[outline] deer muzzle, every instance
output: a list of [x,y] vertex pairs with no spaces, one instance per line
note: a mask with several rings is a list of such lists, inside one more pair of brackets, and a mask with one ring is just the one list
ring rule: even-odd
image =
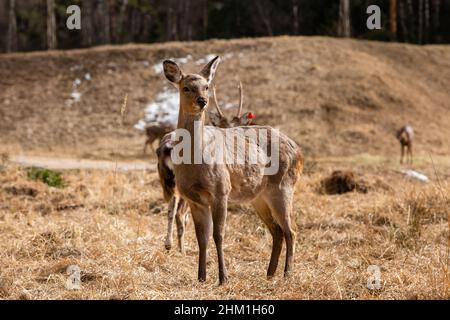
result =
[[207,104],[207,99],[204,97],[201,96],[197,98],[196,101],[199,106],[203,109]]

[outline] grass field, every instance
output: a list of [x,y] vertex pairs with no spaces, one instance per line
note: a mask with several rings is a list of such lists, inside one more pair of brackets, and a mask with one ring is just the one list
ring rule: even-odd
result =
[[[29,178],[26,169],[15,166],[3,158],[0,175],[0,296],[5,299],[245,299],[450,299],[449,238],[448,217],[450,212],[448,159],[435,160],[434,166],[424,158],[416,169],[430,176],[432,182],[425,184],[400,174],[396,161],[385,159],[381,164],[367,155],[349,159],[322,159],[306,166],[307,171],[298,186],[295,205],[298,230],[294,271],[290,278],[283,279],[281,262],[275,279],[266,280],[265,274],[271,249],[271,236],[253,210],[245,206],[230,207],[224,248],[231,282],[224,286],[217,286],[217,268],[214,242],[210,240],[207,283],[197,283],[197,246],[191,219],[187,232],[187,251],[184,256],[174,248],[169,253],[163,248],[167,215],[156,173],[141,171],[128,172],[73,170],[63,172],[64,188],[56,188]],[[353,192],[340,195],[323,194],[321,180],[337,168],[353,170],[368,187],[368,193]],[[81,288],[77,290],[66,289],[67,269],[71,265],[79,266],[81,273]],[[366,287],[371,274],[372,265],[378,266],[381,273],[379,289],[371,290]],[[357,159],[359,164],[356,168],[352,161]]]
[[[450,47],[446,45],[423,46],[319,37],[276,37],[270,38],[180,42],[140,45],[103,46],[88,49],[0,54],[0,299],[403,299],[450,299],[450,244],[449,225],[450,203],[450,90]],[[146,135],[133,127],[144,115],[144,109],[169,87],[161,71],[161,60],[171,58],[188,61],[181,66],[187,71],[199,72],[201,60],[212,53],[223,57],[215,79],[219,102],[237,106],[237,84],[242,81],[244,88],[244,109],[256,113],[256,122],[278,128],[301,145],[305,158],[305,172],[297,186],[295,205],[297,232],[294,270],[290,278],[283,279],[283,255],[275,279],[265,280],[272,243],[271,236],[251,208],[243,205],[229,207],[224,247],[230,282],[218,287],[216,253],[212,238],[209,244],[207,283],[197,283],[198,251],[192,219],[188,225],[186,254],[182,255],[174,248],[168,253],[164,247],[167,213],[155,167],[156,156],[141,154]],[[407,123],[414,127],[414,165],[410,168],[429,177],[431,182],[425,183],[406,176],[398,163],[399,147],[394,131]],[[351,170],[367,192],[353,192],[336,195],[326,194],[323,181],[336,170]],[[60,161],[61,175],[16,165],[17,159],[45,161]],[[67,270],[77,266],[80,271],[80,289],[72,290],[66,286],[71,277]],[[367,285],[375,276],[374,269],[379,271],[379,289],[371,290]],[[149,170],[117,171],[119,167],[143,165]],[[64,169],[76,167],[82,158],[82,163],[99,169]],[[126,95],[128,103],[122,118],[120,110]]]

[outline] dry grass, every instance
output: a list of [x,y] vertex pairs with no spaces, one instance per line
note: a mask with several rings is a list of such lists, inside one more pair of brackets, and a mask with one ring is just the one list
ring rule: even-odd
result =
[[[26,170],[11,165],[6,155],[0,156],[0,299],[309,299],[450,299],[449,247],[450,176],[448,111],[450,50],[448,46],[417,46],[322,38],[281,37],[270,38],[106,47],[62,52],[0,55],[0,121],[0,153],[50,155],[74,155],[85,158],[136,159],[141,152],[144,137],[131,127],[143,114],[143,108],[164,86],[163,76],[154,74],[151,66],[165,58],[192,55],[195,60],[211,53],[234,55],[222,63],[216,81],[223,93],[234,92],[233,86],[240,80],[246,85],[247,108],[256,112],[259,122],[279,127],[301,145],[306,154],[305,175],[298,186],[295,206],[298,228],[294,270],[289,280],[282,277],[282,260],[275,279],[266,280],[265,275],[271,248],[271,235],[250,208],[232,205],[227,223],[224,249],[231,283],[217,287],[217,268],[214,244],[210,242],[207,283],[197,283],[197,246],[191,220],[187,231],[186,255],[164,249],[166,210],[156,172],[64,171],[65,188],[56,189],[38,181],[28,180]],[[415,168],[440,183],[423,184],[403,177],[397,164],[398,145],[393,137],[394,129],[408,121],[416,128]],[[337,169],[364,178],[368,193],[350,192],[339,195],[324,195],[322,181]],[[92,73],[92,82],[82,82],[82,102],[71,107],[64,106],[74,79],[83,77],[86,72]],[[66,289],[67,267],[77,265],[81,270],[81,290]],[[381,289],[368,290],[368,266],[377,265],[381,271]],[[233,103],[234,97],[222,96]],[[122,113],[118,126],[118,109]],[[433,154],[434,164],[427,154]]]
[[[167,58],[192,56],[194,61],[212,53],[228,57],[220,64],[215,81],[221,101],[237,104],[236,85],[241,80],[245,88],[245,109],[254,111],[258,122],[278,127],[301,144],[308,156],[341,156],[366,152],[382,156],[390,156],[399,152],[398,142],[394,138],[395,130],[406,123],[411,123],[415,130],[415,149],[418,153],[428,151],[435,155],[449,155],[450,147],[447,142],[450,131],[448,124],[450,69],[450,45],[422,46],[318,37],[277,37],[271,38],[224,40],[212,40],[201,42],[180,42],[146,45],[105,46],[78,50],[8,54],[0,55],[0,149],[10,148],[10,153],[60,154],[82,157],[116,159],[116,148],[123,158],[135,157],[142,152],[145,135],[132,127],[135,123],[144,117],[144,109],[168,83],[163,74],[155,74],[152,67]],[[83,80],[78,90],[82,95],[80,102],[68,107],[65,102],[72,90],[72,83],[77,78]],[[118,128],[117,114],[128,92],[126,118]],[[186,71],[198,72],[200,66],[188,62],[184,67]],[[83,79],[88,71],[92,77],[91,82]]]
[[[265,275],[271,244],[270,235],[255,214],[244,206],[231,206],[227,227],[225,253],[230,275],[230,283],[221,287],[217,286],[217,266],[213,241],[210,242],[207,283],[198,283],[196,279],[197,247],[191,220],[187,233],[187,254],[183,256],[175,250],[167,253],[163,246],[166,224],[165,208],[156,174],[143,172],[70,171],[63,174],[68,186],[62,189],[51,188],[40,182],[28,180],[26,171],[3,161],[0,176],[0,297],[6,299],[183,299],[383,299],[450,299],[448,229],[449,202],[441,195],[450,191],[449,181],[443,180],[440,187],[435,184],[424,185],[407,179],[392,170],[370,166],[364,169],[370,179],[376,176],[392,189],[372,188],[365,194],[355,192],[330,196],[317,192],[317,186],[331,168],[324,161],[299,183],[296,201],[298,230],[296,259],[293,275],[288,279],[283,279],[281,270],[284,263],[273,280],[266,280]],[[81,269],[81,290],[68,290],[65,286],[68,277],[66,270],[69,265],[78,265]],[[373,291],[366,287],[369,265],[378,265],[381,270],[381,289]]]

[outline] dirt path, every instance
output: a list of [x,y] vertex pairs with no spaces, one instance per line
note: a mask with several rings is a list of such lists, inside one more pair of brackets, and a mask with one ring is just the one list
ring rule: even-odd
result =
[[35,156],[11,156],[9,160],[20,165],[28,167],[33,166],[46,168],[59,170],[80,169],[89,169],[112,170],[126,171],[135,170],[147,170],[156,171],[156,165],[148,162],[137,161],[135,162],[112,161],[102,160],[75,159],[69,158],[59,158]]

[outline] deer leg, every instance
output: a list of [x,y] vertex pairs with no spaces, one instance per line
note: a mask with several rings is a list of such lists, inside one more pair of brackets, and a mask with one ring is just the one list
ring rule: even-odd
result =
[[179,203],[178,210],[175,217],[176,218],[177,228],[178,243],[179,249],[182,254],[185,254],[184,243],[184,237],[186,224],[187,212],[187,208],[185,200],[181,198]]
[[156,137],[153,135],[150,136],[149,135],[145,143],[144,148],[144,155],[146,154],[147,148],[149,144],[154,152],[153,142],[156,140]]
[[213,229],[213,237],[215,242],[217,253],[218,258],[219,274],[219,284],[221,285],[227,282],[228,278],[227,272],[224,259],[223,248],[223,241],[226,221],[227,213],[227,197],[223,197],[215,203],[212,207]]
[[273,277],[276,271],[283,244],[283,234],[282,230],[278,224],[272,218],[270,209],[263,199],[259,198],[252,203],[259,216],[267,226],[272,236],[273,242],[272,247],[272,251],[269,265],[267,273],[267,277],[269,278]]
[[408,150],[410,163],[412,166],[413,160],[412,146],[409,146]]
[[404,147],[405,146],[401,145],[401,153],[400,164],[404,163],[403,162],[404,152]]
[[206,269],[207,247],[208,243],[211,233],[211,216],[210,211],[208,206],[201,205],[190,202],[190,207],[192,216],[194,221],[195,227],[196,236],[199,248],[199,255],[198,276],[198,280],[202,282],[206,280]]
[[269,206],[271,209],[272,216],[276,223],[281,227],[286,244],[286,254],[285,271],[284,269],[285,276],[288,276],[291,270],[293,262],[295,251],[295,232],[292,225],[291,216],[292,208],[293,192],[287,187],[285,188],[276,186],[273,191],[269,195],[269,199],[267,199]]
[[165,242],[165,246],[166,250],[170,250],[172,246],[173,225],[174,219],[178,209],[179,197],[175,195],[170,199],[168,211],[168,226],[166,238]]

